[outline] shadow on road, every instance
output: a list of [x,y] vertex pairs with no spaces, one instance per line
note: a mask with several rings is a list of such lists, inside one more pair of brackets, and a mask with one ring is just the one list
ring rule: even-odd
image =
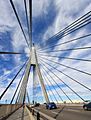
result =
[[63,106],[63,107],[54,118],[56,119],[60,113],[64,110],[65,106]]

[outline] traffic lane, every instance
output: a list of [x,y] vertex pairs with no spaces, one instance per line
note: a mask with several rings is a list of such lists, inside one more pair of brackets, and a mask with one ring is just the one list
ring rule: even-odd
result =
[[[57,114],[55,118],[58,120],[89,120],[91,119],[91,111],[87,111],[83,110],[83,107],[81,106],[64,106],[63,110],[60,110],[58,114]],[[73,118],[74,118],[75,119],[73,119]]]
[[[81,106],[72,106],[60,105],[57,106],[57,109],[54,109],[50,110],[46,109],[46,106],[45,105],[41,105],[38,107],[33,107],[36,109],[40,111],[47,112],[48,110],[48,114],[49,113],[53,112],[51,113],[57,114],[63,110],[65,108],[76,110],[83,110],[83,107]],[[49,112],[49,111],[50,111],[50,112]]]
[[61,106],[56,109],[49,110],[47,109],[46,108],[44,105],[40,105],[39,107],[34,107],[34,109],[38,110],[38,111],[43,113],[51,117],[55,118],[57,115],[58,113],[59,115],[59,112],[63,110],[64,106]]
[[62,106],[60,105],[57,109],[49,110],[44,107],[46,106],[40,105],[40,107],[35,107],[35,109],[45,114],[57,119],[58,120],[62,119],[63,120],[71,120],[72,119],[73,120],[74,117],[74,120],[83,120],[81,119],[86,120],[90,120],[91,118],[91,111],[84,111],[82,107],[83,106]]
[[43,113],[54,118],[55,116],[52,112],[52,110],[49,110],[44,107],[46,106],[41,106],[41,105],[38,107],[33,108],[37,110],[38,110],[38,111]]
[[64,110],[59,114],[58,115],[56,118],[56,120],[91,120],[91,111],[77,110],[74,109],[64,108]]

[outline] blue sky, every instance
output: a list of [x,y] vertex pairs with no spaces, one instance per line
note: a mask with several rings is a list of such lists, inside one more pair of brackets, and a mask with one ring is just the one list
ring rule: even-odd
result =
[[[33,41],[36,45],[37,48],[39,47],[42,49],[47,46],[50,47],[51,45],[55,45],[72,39],[81,36],[91,33],[91,24],[90,24],[76,32],[61,39],[48,40],[48,37],[49,38],[71,23],[78,18],[86,13],[91,10],[91,0],[60,0],[33,0],[32,9],[32,37]],[[1,0],[0,3],[0,51],[7,51],[24,52],[27,54],[25,55],[0,55],[0,95],[2,92],[9,83],[17,71],[28,57],[29,57],[29,50],[26,43],[23,35],[19,26],[16,18],[14,14],[11,6],[9,2],[9,0]],[[73,70],[60,66],[51,62],[47,61],[50,64],[54,66],[58,69],[78,80],[80,82],[91,88],[91,77]],[[80,94],[81,94],[84,99],[91,99],[91,92],[90,92],[68,78],[58,72],[47,65],[50,69],[54,72],[70,86],[76,91]],[[90,50],[85,50],[65,52],[53,53],[48,52],[44,51],[45,53],[43,54],[48,55],[70,57],[85,59],[91,59],[91,50],[89,49]],[[64,59],[52,58],[48,58],[50,61],[51,59],[63,64],[79,69],[90,73],[91,71],[91,63],[89,62],[84,62],[68,60]],[[91,46],[91,37],[88,37],[75,42],[74,42],[57,47],[53,47],[51,50],[66,49],[79,47],[86,46]],[[24,12],[25,12],[23,0],[13,0],[17,11],[18,13],[25,32],[28,38],[26,19]],[[63,89],[73,100],[73,101],[77,100],[81,100],[79,98],[74,95],[74,94],[49,71],[48,73],[54,77],[57,82]],[[2,101],[5,101],[6,99],[10,100],[12,94],[13,94],[16,87],[19,81],[19,77],[22,75],[20,73],[20,76],[19,76],[14,83],[14,86],[11,86],[11,87],[4,97]],[[45,99],[40,95],[42,94],[41,89],[39,83],[39,81],[37,81],[38,87],[37,86],[38,93],[35,95],[37,96],[39,95],[38,99],[42,101]],[[54,85],[54,86],[62,96],[65,101],[67,99],[63,93],[60,90],[49,76],[48,76],[51,81]],[[28,91],[32,90],[32,76],[31,74],[29,81],[28,87]],[[52,85],[48,84],[44,81],[44,82],[47,87],[50,86],[59,101],[60,101]],[[49,94],[53,97],[50,90],[49,90]],[[39,59],[39,63],[43,65],[42,62],[41,63]],[[29,95],[32,96],[32,91]],[[28,5],[28,0],[26,0],[27,2],[27,7]],[[12,72],[13,70],[14,68],[14,72]]]

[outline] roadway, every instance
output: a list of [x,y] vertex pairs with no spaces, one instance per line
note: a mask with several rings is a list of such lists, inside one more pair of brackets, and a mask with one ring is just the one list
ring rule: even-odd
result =
[[[38,107],[33,107],[34,110],[35,108],[35,110],[40,112],[41,114],[46,116],[46,115],[50,117],[49,119],[48,117],[48,120],[52,120],[51,118],[54,118],[56,120],[91,120],[91,111],[84,111],[82,107],[82,105],[78,104],[79,105],[75,105],[69,104],[71,105],[64,104],[66,105],[56,105],[59,107],[56,109],[50,110],[46,109],[45,105],[41,105]],[[29,108],[28,110],[26,106],[25,105],[24,112],[23,111],[23,107],[20,108],[16,111],[10,116],[6,119],[9,120],[22,120],[20,119],[24,118],[24,120],[34,120],[34,118],[29,110]]]
[[91,111],[84,111],[82,107],[82,106],[77,105],[79,106],[77,106],[73,105],[75,106],[58,105],[58,108],[56,109],[51,110],[47,110],[44,105],[40,105],[39,107],[35,107],[35,109],[51,117],[56,119],[57,120],[91,120]]

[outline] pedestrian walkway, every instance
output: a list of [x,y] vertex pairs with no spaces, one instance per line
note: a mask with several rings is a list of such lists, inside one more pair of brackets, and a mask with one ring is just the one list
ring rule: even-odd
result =
[[31,112],[30,114],[28,110],[25,106],[24,110],[23,108],[24,107],[20,108],[9,117],[8,116],[7,120],[22,120],[20,119],[25,120],[33,120],[32,117]]

